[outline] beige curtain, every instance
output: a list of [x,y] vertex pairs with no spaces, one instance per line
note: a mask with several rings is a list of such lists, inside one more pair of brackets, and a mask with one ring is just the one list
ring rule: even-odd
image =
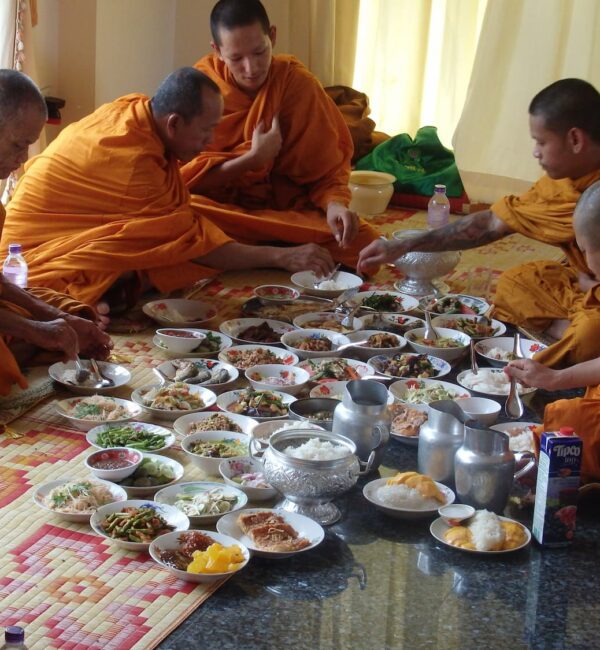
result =
[[541,170],[531,154],[533,146],[528,129],[528,103],[537,92],[554,81],[567,77],[584,78],[600,89],[600,2],[596,0],[489,0],[465,104],[453,140],[458,166],[471,199],[491,202],[508,193],[519,193],[541,175]]
[[372,114],[378,129],[393,135],[403,132],[413,135],[419,127],[426,125],[436,126],[443,142],[448,146],[463,107],[482,21],[487,1],[481,0],[361,0],[353,86],[369,95]]

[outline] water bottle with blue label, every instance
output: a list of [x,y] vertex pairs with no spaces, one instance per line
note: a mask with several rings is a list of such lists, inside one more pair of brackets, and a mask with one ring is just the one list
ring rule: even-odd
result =
[[2,269],[2,274],[4,279],[22,288],[27,288],[28,270],[28,266],[22,254],[22,249],[20,244],[9,244],[9,253],[4,262]]

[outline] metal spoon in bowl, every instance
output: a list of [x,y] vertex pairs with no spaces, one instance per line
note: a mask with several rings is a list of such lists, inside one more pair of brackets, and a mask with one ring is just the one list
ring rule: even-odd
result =
[[359,341],[353,342],[352,342],[338,346],[334,351],[337,352],[335,353],[340,352],[349,348],[365,345],[368,343],[368,339],[367,339]]
[[438,339],[439,337],[438,333],[432,325],[430,312],[428,310],[424,310],[425,319],[424,338],[434,341]]
[[[508,417],[512,419],[517,419],[521,418],[524,412],[524,408],[517,386],[517,379],[511,376],[509,393],[505,405],[505,412]],[[520,339],[520,335],[517,331],[514,336],[513,349],[513,355],[517,358],[524,358],[521,348]]]
[[95,388],[106,388],[115,386],[113,380],[102,375],[96,360],[92,358],[90,360],[90,364],[93,370],[94,375],[97,381]]
[[320,284],[326,281],[334,280],[341,267],[341,263],[338,263],[330,273],[317,280],[315,280],[313,284],[315,289],[320,289]]
[[470,345],[470,353],[471,371],[473,375],[477,375],[479,370],[476,358],[475,341],[471,338]]
[[75,373],[75,378],[76,384],[82,384],[86,382],[89,378],[91,374],[90,369],[84,368],[78,355],[76,355],[75,360],[75,364],[76,368]]

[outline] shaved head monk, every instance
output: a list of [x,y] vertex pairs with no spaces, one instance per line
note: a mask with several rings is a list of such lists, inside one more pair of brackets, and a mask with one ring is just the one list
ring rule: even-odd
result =
[[191,160],[205,146],[222,114],[223,101],[218,88],[207,76],[192,68],[181,68],[167,77],[152,99],[141,94],[128,95],[98,108],[93,114],[64,129],[42,154],[30,161],[8,207],[1,247],[15,240],[23,245],[32,284],[56,289],[104,310],[131,297],[132,293],[151,286],[162,292],[188,287],[219,270],[273,267],[294,271],[310,268],[321,274],[333,268],[328,253],[313,243],[295,247],[251,246],[236,242],[191,206],[189,193],[179,173],[179,161]]
[[349,131],[339,110],[326,94],[318,80],[293,56],[272,54],[276,33],[260,0],[219,0],[211,12],[212,54],[201,59],[195,66],[216,82],[224,97],[224,117],[215,130],[213,141],[201,154],[182,167],[182,175],[192,194],[193,203],[212,221],[237,240],[252,243],[280,241],[291,243],[316,242],[334,260],[355,267],[360,249],[378,237],[378,233],[348,209],[350,198],[348,184],[353,146]]
[[538,262],[523,264],[501,274],[495,299],[495,317],[519,325],[543,331],[558,341],[536,355],[536,359],[547,366],[559,368],[600,356],[600,294],[597,290],[598,280],[594,277],[576,240],[573,228],[573,214],[576,203],[584,190],[600,179],[600,94],[590,83],[579,79],[563,79],[552,84],[538,93],[531,102],[529,109],[530,133],[535,143],[533,153],[546,173],[529,191],[520,196],[508,196],[492,205],[490,209],[459,219],[453,223],[414,239],[398,241],[378,240],[361,252],[359,269],[368,269],[413,250],[429,251],[466,249],[484,245],[514,233],[520,233],[533,239],[560,247],[566,256],[566,263]]
[[[7,395],[14,383],[26,388],[27,382],[18,365],[29,363],[39,350],[58,351],[66,358],[72,358],[78,352],[104,357],[108,352],[111,340],[93,323],[75,314],[95,318],[92,310],[68,297],[49,290],[26,291],[7,281],[0,274],[0,395]],[[36,86],[27,76],[17,71],[2,69],[0,73],[0,178],[5,179],[27,159],[29,146],[37,140],[47,118],[45,100]],[[4,208],[0,203],[0,231],[4,220]],[[2,252],[6,251],[7,246],[3,245]]]

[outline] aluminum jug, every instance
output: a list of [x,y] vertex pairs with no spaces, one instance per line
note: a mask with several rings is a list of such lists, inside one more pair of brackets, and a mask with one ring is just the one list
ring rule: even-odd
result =
[[501,515],[506,506],[514,480],[528,472],[535,464],[534,455],[528,453],[521,455],[530,457],[529,462],[515,474],[515,456],[509,447],[509,437],[506,433],[485,428],[476,421],[470,421],[465,424],[464,442],[456,453],[454,461],[456,491],[461,502],[479,509],[487,509]]
[[332,432],[350,438],[356,445],[356,453],[361,461],[366,462],[373,451],[375,453],[370,471],[377,469],[382,461],[385,450],[389,442],[391,418],[387,409],[388,392],[386,387],[379,382],[372,380],[352,380],[346,385],[341,403],[334,410]]
[[420,429],[418,448],[418,471],[430,477],[451,487],[454,485],[454,458],[455,454],[464,441],[464,423],[470,419],[454,400],[440,400],[429,403],[427,422],[422,425]]

